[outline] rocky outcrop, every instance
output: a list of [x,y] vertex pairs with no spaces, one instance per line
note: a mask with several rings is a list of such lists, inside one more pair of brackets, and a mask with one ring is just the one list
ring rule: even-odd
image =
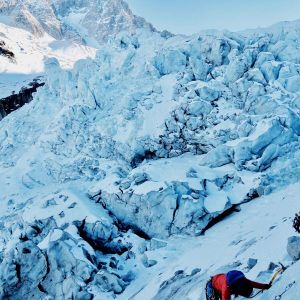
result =
[[0,99],[0,116],[1,120],[3,118],[12,112],[18,109],[24,105],[25,104],[30,102],[33,98],[33,93],[35,93],[39,87],[43,86],[44,82],[34,81],[27,87],[22,88],[19,93],[15,94],[12,94],[12,95],[2,99]]
[[11,62],[15,62],[15,54],[11,51],[8,49],[7,48],[5,42],[0,40],[0,55],[8,58]]

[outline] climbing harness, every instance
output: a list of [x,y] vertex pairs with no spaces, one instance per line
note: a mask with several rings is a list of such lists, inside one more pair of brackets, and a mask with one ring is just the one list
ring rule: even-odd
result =
[[253,295],[248,298],[254,298],[259,294],[263,292],[263,290],[261,290],[259,291]]

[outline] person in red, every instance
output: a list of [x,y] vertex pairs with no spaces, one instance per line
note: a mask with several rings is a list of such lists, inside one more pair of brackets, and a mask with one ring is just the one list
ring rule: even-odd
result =
[[[207,285],[206,294],[208,300],[212,299],[221,300],[230,300],[232,295],[238,296],[242,296],[248,298],[250,297],[252,293],[254,288],[259,289],[265,290],[270,288],[272,284],[265,284],[249,280],[245,276],[241,271],[234,270],[224,274],[218,274],[214,276],[210,280]],[[211,288],[211,294],[208,293]]]

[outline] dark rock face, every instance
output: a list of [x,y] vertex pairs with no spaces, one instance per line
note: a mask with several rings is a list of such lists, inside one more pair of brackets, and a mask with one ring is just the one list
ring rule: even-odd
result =
[[15,62],[15,57],[14,53],[7,49],[6,50],[6,45],[4,41],[0,41],[0,55],[7,57],[7,58],[13,62]]
[[0,120],[6,116],[10,113],[16,110],[32,100],[33,98],[32,94],[36,92],[38,88],[44,85],[45,84],[36,80],[35,81],[31,83],[29,87],[26,87],[22,88],[18,94],[13,94],[5,98],[1,99],[0,100]]

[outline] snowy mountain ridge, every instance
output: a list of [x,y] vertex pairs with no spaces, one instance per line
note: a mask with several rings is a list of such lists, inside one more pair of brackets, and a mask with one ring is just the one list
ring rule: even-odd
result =
[[73,69],[61,68],[58,58],[45,59],[46,84],[37,91],[32,101],[1,120],[0,135],[0,212],[0,295],[5,299],[204,299],[203,291],[207,279],[214,273],[236,268],[244,271],[250,278],[268,282],[279,260],[289,267],[270,290],[258,295],[257,299],[297,299],[300,263],[288,255],[286,249],[287,238],[292,235],[291,216],[297,211],[300,173],[300,90],[299,31],[293,26],[286,30],[268,29],[244,33],[212,32],[191,36],[167,36],[151,30],[137,30],[136,34],[121,33],[99,48],[94,59],[77,60]]
[[127,31],[133,33],[139,28],[146,28],[150,30],[154,30],[153,26],[140,17],[135,16],[128,7],[127,3],[122,0],[98,0],[88,1],[66,0],[44,0],[40,1],[24,0],[16,1],[0,1],[0,12],[3,16],[7,16],[9,24],[15,26],[28,30],[36,36],[42,36],[45,32],[56,39],[71,39],[81,43],[94,46],[101,44],[121,31]]

